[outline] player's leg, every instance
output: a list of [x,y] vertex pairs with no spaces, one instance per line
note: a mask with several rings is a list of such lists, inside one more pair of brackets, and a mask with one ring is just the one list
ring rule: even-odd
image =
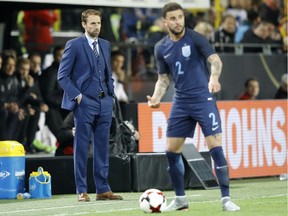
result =
[[190,108],[186,106],[186,104],[173,103],[170,115],[168,119],[168,124],[166,133],[167,137],[166,155],[168,162],[168,171],[176,197],[171,203],[171,204],[167,206],[166,211],[181,210],[188,208],[188,204],[187,199],[185,194],[184,177],[184,172],[185,172],[183,160],[181,154],[184,142],[186,137],[193,137],[194,132],[196,125],[196,121],[193,121],[189,116]]
[[185,140],[184,138],[167,138],[166,156],[168,161],[168,171],[171,179],[172,185],[175,191],[176,196],[185,196],[184,177],[184,173],[185,171],[181,153],[182,151],[182,147]]
[[174,138],[169,137],[167,140],[166,155],[168,162],[169,167],[168,168],[168,173],[169,173],[173,188],[175,192],[175,199],[169,204],[165,210],[166,211],[171,211],[188,209],[188,204],[187,199],[185,193],[184,179],[184,175],[185,171],[181,153],[185,138]]
[[208,136],[205,138],[209,149],[209,152],[214,162],[215,167],[215,171],[220,187],[222,199],[221,198],[222,202],[223,210],[228,211],[238,211],[241,209],[237,205],[232,202],[231,201],[230,197],[229,184],[229,171],[227,162],[223,151],[222,144],[221,139],[222,141],[222,135],[223,134],[219,133],[214,135]]
[[205,137],[206,142],[208,146],[209,152],[214,162],[216,176],[218,180],[220,187],[222,199],[223,210],[230,211],[237,211],[241,209],[238,206],[231,202],[230,198],[229,189],[229,172],[227,162],[223,152],[222,145],[222,132],[221,121],[218,109],[215,100],[202,103],[197,106],[198,115],[193,116],[199,123],[201,127],[203,133]]

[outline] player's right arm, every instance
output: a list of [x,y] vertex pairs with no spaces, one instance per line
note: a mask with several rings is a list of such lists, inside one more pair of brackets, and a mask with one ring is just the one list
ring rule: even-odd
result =
[[152,108],[159,108],[160,106],[160,102],[162,98],[165,94],[170,84],[170,79],[168,74],[158,74],[158,79],[155,85],[155,87],[154,92],[152,98],[149,94],[147,97],[148,102],[148,106]]

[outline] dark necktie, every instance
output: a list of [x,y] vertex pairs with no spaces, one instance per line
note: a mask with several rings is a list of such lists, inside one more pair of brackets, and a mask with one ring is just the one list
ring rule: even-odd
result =
[[95,41],[92,43],[93,47],[93,51],[96,57],[98,58],[99,56],[98,49],[97,51],[97,46],[98,42],[96,41]]

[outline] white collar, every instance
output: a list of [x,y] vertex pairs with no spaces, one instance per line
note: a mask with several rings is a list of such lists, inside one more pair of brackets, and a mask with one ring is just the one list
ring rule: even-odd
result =
[[[88,41],[89,45],[93,47],[93,44],[92,43],[96,40],[92,38],[85,32],[85,35]],[[96,38],[97,44],[98,42],[98,38]]]

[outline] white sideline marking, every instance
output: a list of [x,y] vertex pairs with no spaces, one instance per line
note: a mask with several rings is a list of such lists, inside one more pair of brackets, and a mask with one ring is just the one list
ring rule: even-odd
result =
[[[16,210],[14,211],[1,212],[1,214],[5,214],[9,215],[19,213],[23,213],[39,211],[39,210],[43,212],[44,211],[60,209],[74,208],[83,207],[99,206],[103,205],[111,205],[111,201],[106,201],[108,202],[103,202],[99,205],[99,202],[92,203],[90,202],[86,204],[82,203],[80,204],[63,206],[55,207],[49,207],[38,209],[40,208]],[[112,210],[98,211],[93,212],[95,213],[104,213],[113,212],[126,211],[130,211],[139,209],[138,207],[136,208],[125,208]],[[259,198],[267,198],[276,197],[287,196],[287,194],[279,194],[275,195],[268,196],[252,197],[246,198],[232,199],[235,200],[241,200]],[[59,216],[76,215],[80,215],[91,214],[91,212],[79,212],[73,213],[69,212],[71,213],[65,213],[50,215],[53,216]],[[219,199],[215,200],[207,201],[192,201],[195,203],[204,203],[219,202]],[[195,195],[187,195],[187,197],[191,197],[200,196],[202,195],[193,194]],[[113,200],[113,204],[119,203],[123,203],[123,201],[116,202],[114,201]],[[135,200],[128,200],[126,201],[131,201],[135,202]],[[166,197],[169,198],[175,198],[173,197]]]

